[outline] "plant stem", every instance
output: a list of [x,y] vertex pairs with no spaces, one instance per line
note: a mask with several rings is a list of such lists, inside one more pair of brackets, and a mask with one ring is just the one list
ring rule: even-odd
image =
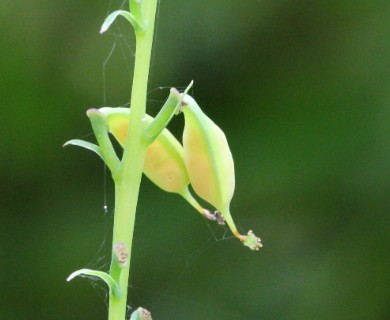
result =
[[136,50],[133,83],[130,105],[132,110],[130,114],[128,134],[121,165],[121,172],[115,179],[115,213],[113,235],[113,246],[118,243],[123,242],[128,249],[129,255],[127,264],[118,275],[114,257],[111,263],[111,269],[110,273],[118,283],[121,291],[121,296],[116,298],[111,294],[109,298],[109,320],[125,320],[126,315],[128,280],[129,279],[131,251],[136,211],[138,197],[147,145],[143,138],[142,118],[144,117],[146,109],[146,103],[147,87],[151,53],[153,40],[155,15],[157,4],[157,0],[144,0],[143,9],[143,14],[145,25],[143,32],[136,32]]

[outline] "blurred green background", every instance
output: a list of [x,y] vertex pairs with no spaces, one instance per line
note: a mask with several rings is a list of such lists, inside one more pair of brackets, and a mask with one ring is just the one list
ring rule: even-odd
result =
[[[150,79],[149,113],[155,114],[168,94],[170,86],[185,87],[192,78],[196,81],[192,93],[203,108],[226,132],[235,160],[237,181],[232,213],[241,231],[253,228],[262,238],[265,247],[258,253],[251,252],[219,228],[205,222],[178,196],[164,193],[144,178],[142,185],[135,234],[129,302],[130,307],[143,306],[152,311],[153,319],[239,320],[246,319],[388,319],[390,311],[389,235],[390,231],[390,1],[229,0],[197,1],[161,0],[159,8],[158,27]],[[97,32],[107,13],[120,7],[122,1],[38,0],[32,1],[2,0],[0,4],[0,106],[1,114],[0,139],[1,201],[0,224],[0,319],[107,319],[104,285],[79,278],[68,284],[65,279],[74,270],[84,267],[107,269],[114,198],[110,177],[97,157],[78,148],[62,149],[62,143],[73,138],[94,139],[84,110],[93,106],[120,106],[128,102],[133,62],[134,38],[128,25],[120,20],[106,36]],[[169,127],[179,138],[183,126],[183,117],[177,117]]]

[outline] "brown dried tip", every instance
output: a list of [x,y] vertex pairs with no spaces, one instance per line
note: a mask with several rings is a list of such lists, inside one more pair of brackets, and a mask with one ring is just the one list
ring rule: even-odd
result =
[[151,313],[147,310],[143,308],[140,308],[141,316],[142,320],[152,320]]
[[225,220],[219,211],[216,210],[213,214],[208,210],[203,208],[203,216],[212,221],[216,221],[217,223],[221,225],[225,225]]
[[126,267],[128,262],[129,252],[126,245],[122,242],[118,242],[114,247],[114,253],[116,257],[118,262],[122,268]]
[[132,314],[130,320],[152,320],[151,313],[147,310],[141,307],[137,308]]

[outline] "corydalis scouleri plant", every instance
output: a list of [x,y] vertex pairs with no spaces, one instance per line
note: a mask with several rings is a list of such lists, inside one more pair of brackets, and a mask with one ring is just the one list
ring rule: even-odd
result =
[[[220,224],[224,224],[223,218],[217,213],[211,214],[209,210],[203,208],[193,196],[189,190],[190,179],[185,164],[183,147],[175,137],[165,128],[148,147],[145,159],[143,171],[146,176],[154,183],[164,191],[176,193],[180,195],[185,199],[201,214],[208,219],[216,221]],[[109,130],[122,147],[125,147],[128,129],[130,108],[111,108],[105,107],[98,110],[107,116],[107,121]],[[146,114],[143,120],[145,128],[153,122],[154,118]],[[176,89],[171,89],[171,95],[179,95]]]
[[[122,16],[132,24],[136,38],[136,47],[133,82],[130,103],[131,109],[113,108],[89,109],[87,113],[98,144],[77,140],[70,140],[64,145],[76,145],[92,151],[99,155],[110,170],[115,186],[115,208],[113,232],[111,265],[108,272],[88,269],[81,269],[71,274],[68,281],[82,274],[102,279],[109,286],[109,307],[108,314],[109,320],[126,320],[128,282],[130,273],[132,241],[135,221],[135,216],[142,173],[163,190],[180,194],[204,217],[222,224],[226,222],[236,237],[252,250],[257,250],[262,246],[260,240],[251,231],[246,235],[240,235],[230,214],[230,203],[234,190],[234,168],[233,159],[225,136],[221,129],[205,115],[193,99],[186,94],[190,86],[181,94],[175,89],[171,90],[169,97],[155,118],[146,115],[147,87],[154,30],[155,14],[158,0],[129,0],[130,11],[119,10],[114,12],[107,17],[101,29],[101,33],[105,32],[118,16]],[[171,119],[180,112],[184,113],[185,123],[182,146],[166,128]],[[216,213],[212,214],[201,206],[188,190],[189,183],[198,195],[217,209]],[[150,313],[141,308],[132,313],[131,319],[151,319]],[[123,156],[119,158],[112,144],[110,132],[123,147]]]
[[[259,238],[250,230],[246,236],[239,233],[231,216],[229,207],[233,196],[235,185],[234,162],[224,133],[213,121],[204,114],[193,98],[188,95],[184,95],[182,104],[180,108],[185,118],[185,125],[183,135],[184,149],[166,127],[148,148],[144,166],[144,173],[148,178],[163,190],[180,194],[203,215],[210,220],[216,220],[222,225],[225,220],[234,235],[252,250],[257,250],[262,246]],[[107,116],[108,129],[121,145],[125,145],[128,128],[128,116],[130,112],[130,108],[102,108],[98,110]],[[218,210],[213,216],[208,210],[201,207],[188,190],[189,182],[200,197],[208,202]],[[146,125],[152,123],[153,117],[145,115],[144,121]],[[174,88],[171,92],[177,92]]]

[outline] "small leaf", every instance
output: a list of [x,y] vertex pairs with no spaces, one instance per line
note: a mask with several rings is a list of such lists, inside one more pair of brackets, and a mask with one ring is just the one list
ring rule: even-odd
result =
[[63,146],[65,147],[70,145],[77,146],[84,148],[91,151],[95,153],[101,158],[103,159],[100,148],[99,146],[89,142],[82,140],[77,139],[73,139],[66,142]]
[[133,26],[136,30],[142,30],[142,26],[141,25],[132,13],[122,10],[118,10],[111,13],[111,14],[107,16],[100,30],[101,34],[108,30],[108,29],[118,16],[120,15],[127,19]]
[[67,279],[68,282],[72,280],[74,278],[78,276],[83,275],[91,276],[99,278],[105,282],[108,286],[110,291],[110,295],[112,293],[115,297],[120,297],[120,292],[118,284],[115,281],[110,275],[104,272],[95,270],[87,269],[80,269],[80,270],[73,272]]

